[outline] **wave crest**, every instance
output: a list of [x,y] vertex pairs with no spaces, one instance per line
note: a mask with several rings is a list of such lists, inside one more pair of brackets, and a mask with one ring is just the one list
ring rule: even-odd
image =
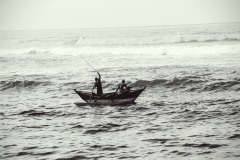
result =
[[146,85],[151,87],[159,85],[171,86],[188,85],[199,83],[206,82],[202,80],[189,79],[188,77],[180,78],[179,78],[176,77],[171,80],[163,79],[156,79],[151,81],[143,80],[139,80],[131,84],[130,85],[130,86],[135,87]]
[[222,34],[224,35],[185,35],[165,36],[160,36],[134,37],[128,37],[130,38],[122,37],[103,37],[99,38],[85,37],[80,37],[76,39],[70,40],[67,42],[63,44],[67,45],[88,46],[111,46],[138,45],[152,45],[165,44],[186,43],[194,43],[205,42],[226,41],[240,41],[240,34],[230,34],[226,35]]
[[219,82],[211,82],[208,80],[204,80],[197,76],[188,76],[186,77],[178,78],[176,77],[171,80],[163,79],[156,79],[151,81],[145,80],[137,80],[137,81],[130,84],[130,86],[135,87],[145,86],[152,87],[162,86],[164,87],[176,89],[184,88],[188,89],[186,90],[192,92],[197,91],[212,91],[229,90],[234,90],[239,91],[240,89],[240,80],[236,78],[232,80],[228,81],[223,81],[223,80]]
[[236,91],[240,90],[240,88],[238,88],[235,86],[240,85],[240,81],[228,81],[226,82],[220,82],[214,83],[207,85],[203,88],[203,91],[207,91],[222,90],[226,90],[230,88],[235,87],[236,90]]
[[51,83],[49,82],[44,82],[30,81],[27,80],[23,81],[1,81],[0,83],[0,87],[2,91],[5,90],[13,88],[29,88],[40,85],[47,85]]

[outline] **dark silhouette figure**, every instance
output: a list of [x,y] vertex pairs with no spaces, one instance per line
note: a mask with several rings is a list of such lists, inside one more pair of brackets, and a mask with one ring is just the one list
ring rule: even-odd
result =
[[101,75],[97,72],[99,76],[99,78],[95,78],[95,81],[92,92],[93,92],[94,88],[97,87],[97,95],[102,95],[103,94],[102,87],[101,79]]
[[119,84],[117,89],[116,92],[119,90],[121,93],[125,91],[127,89],[127,85],[125,84],[125,80],[123,78],[122,83]]

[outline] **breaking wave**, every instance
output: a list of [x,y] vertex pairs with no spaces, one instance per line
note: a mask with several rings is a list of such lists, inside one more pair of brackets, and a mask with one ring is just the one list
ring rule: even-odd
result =
[[[36,39],[30,39],[24,40],[20,37],[18,41],[13,41],[7,42],[6,40],[2,42],[7,44],[4,45],[15,45],[44,46],[48,45],[59,46],[114,46],[137,45],[152,45],[165,44],[188,43],[210,42],[225,41],[240,41],[240,34],[238,33],[233,34],[225,33],[216,34],[212,33],[198,34],[186,34],[177,35],[179,34],[171,35],[166,35],[161,33],[154,35],[147,33],[143,33],[139,35],[136,33],[132,33],[126,38],[123,31],[122,35],[115,33],[112,35],[108,35],[108,33],[103,33],[103,35],[94,37],[90,36],[81,36],[75,37],[77,36],[63,37],[54,37],[56,38],[48,37],[44,37]],[[29,53],[32,54],[34,53]]]
[[31,49],[26,52],[24,53],[30,54],[34,54],[45,53],[49,53],[49,51],[47,50],[43,51],[45,50],[33,49]]
[[45,86],[49,84],[50,84],[50,82],[46,82],[30,81],[26,80],[24,81],[1,81],[0,83],[0,87],[2,91],[5,90],[13,88],[31,88],[35,86],[39,86],[40,85]]
[[176,77],[171,80],[163,79],[156,79],[151,81],[143,80],[139,80],[129,85],[133,86],[131,87],[136,87],[140,86],[145,85],[152,87],[160,85],[169,86],[176,86],[185,85],[189,85],[193,84],[207,82],[202,80],[196,80],[183,77],[185,78],[178,78]]
[[236,81],[238,80],[234,81],[220,82],[210,84],[205,86],[203,89],[205,91],[220,90],[226,90],[233,87],[234,88],[235,86],[239,86],[234,89],[237,91],[239,91],[240,89],[240,81]]
[[[3,55],[11,55],[22,54],[32,56],[40,55],[39,56],[45,55],[47,56],[54,55],[78,55],[101,54],[111,54],[115,55],[130,54],[135,54],[139,55],[140,54],[163,55],[171,55],[175,56],[176,55],[189,54],[193,55],[195,54],[199,55],[206,54],[214,54],[219,53],[217,54],[223,53],[221,54],[231,53],[238,54],[240,50],[240,43],[235,43],[237,44],[219,45],[221,44],[215,45],[207,46],[198,47],[200,46],[177,46],[179,45],[173,46],[162,45],[136,46],[114,46],[116,47],[109,46],[105,47],[99,46],[91,46],[75,47],[61,46],[52,48],[44,49],[30,48],[24,49],[8,50],[0,49],[0,54]],[[0,61],[4,61],[4,59],[2,60]]]
[[[196,76],[187,76],[185,77],[176,77],[172,79],[165,79],[143,80],[136,80],[138,81],[128,83],[129,86],[136,88],[144,86],[147,86],[151,88],[162,87],[171,88],[175,90],[178,89],[184,89],[191,92],[196,91],[214,91],[231,90],[240,91],[240,80],[236,78],[232,80],[226,81],[223,80],[215,81],[206,80]],[[0,84],[0,88],[2,91],[7,90],[13,88],[32,88],[38,86],[46,86],[51,84],[51,82],[34,81],[30,81],[24,80],[26,81],[1,81]],[[111,89],[115,90],[116,88],[116,84],[111,82],[109,83],[103,83],[103,88],[106,89]],[[77,84],[86,89],[90,87],[89,85],[81,85],[81,82],[73,82],[71,83],[63,83],[63,87],[67,85],[68,86],[72,86],[73,84]]]
[[235,34],[233,35],[186,35],[166,36],[160,36],[152,37],[154,36],[146,37],[131,37],[126,39],[125,37],[109,38],[111,37],[105,38],[100,38],[102,39],[97,38],[93,38],[79,37],[78,39],[70,40],[71,41],[65,43],[65,45],[89,46],[111,46],[138,45],[152,45],[165,44],[186,43],[210,42],[221,41],[240,41],[240,34]]
[[[12,46],[23,46],[24,48],[28,47],[37,46],[41,48],[57,46],[59,46],[63,48],[67,47],[90,46],[122,46],[135,45],[139,46],[152,45],[166,44],[187,43],[197,43],[202,42],[206,43],[226,41],[233,41],[240,42],[239,22],[235,24],[227,24],[213,27],[211,30],[209,25],[204,25],[199,28],[193,25],[187,26],[166,26],[144,27],[116,28],[94,29],[87,29],[65,30],[51,30],[37,31],[37,37],[34,32],[29,32],[30,36],[26,36],[26,33],[21,31],[13,32],[15,34],[3,33],[8,38],[0,38],[0,44],[4,46],[8,46],[12,48]],[[34,55],[34,51],[29,53]]]
[[145,86],[152,87],[156,87],[160,86],[177,89],[182,88],[187,88],[187,91],[214,91],[227,90],[229,89],[239,91],[240,89],[240,80],[235,78],[234,80],[226,81],[214,82],[210,82],[207,80],[203,80],[199,78],[195,77],[196,78],[190,76],[188,77],[178,78],[176,77],[171,80],[163,79],[156,79],[151,81],[145,80],[139,80],[130,84],[130,86],[135,87]]

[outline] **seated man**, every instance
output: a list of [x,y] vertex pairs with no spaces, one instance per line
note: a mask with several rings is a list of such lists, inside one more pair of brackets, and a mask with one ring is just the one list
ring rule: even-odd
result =
[[119,90],[121,94],[123,92],[127,89],[127,84],[126,86],[125,81],[123,78],[122,83],[119,84],[117,89],[116,92]]

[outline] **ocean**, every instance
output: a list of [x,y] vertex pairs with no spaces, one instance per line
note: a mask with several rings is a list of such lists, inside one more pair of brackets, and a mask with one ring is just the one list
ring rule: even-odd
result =
[[[52,160],[66,160],[89,159],[99,160],[114,159],[208,159],[229,159],[234,160],[240,159],[240,23],[226,23],[224,24],[207,24],[121,28],[78,29],[60,30],[42,30],[0,31],[0,122],[0,159],[15,160],[23,159]],[[84,102],[72,89],[91,91],[97,74],[83,59],[82,57],[102,75],[103,92],[114,92],[123,78],[133,89],[148,86],[133,104],[114,106],[77,106],[73,103]]]

